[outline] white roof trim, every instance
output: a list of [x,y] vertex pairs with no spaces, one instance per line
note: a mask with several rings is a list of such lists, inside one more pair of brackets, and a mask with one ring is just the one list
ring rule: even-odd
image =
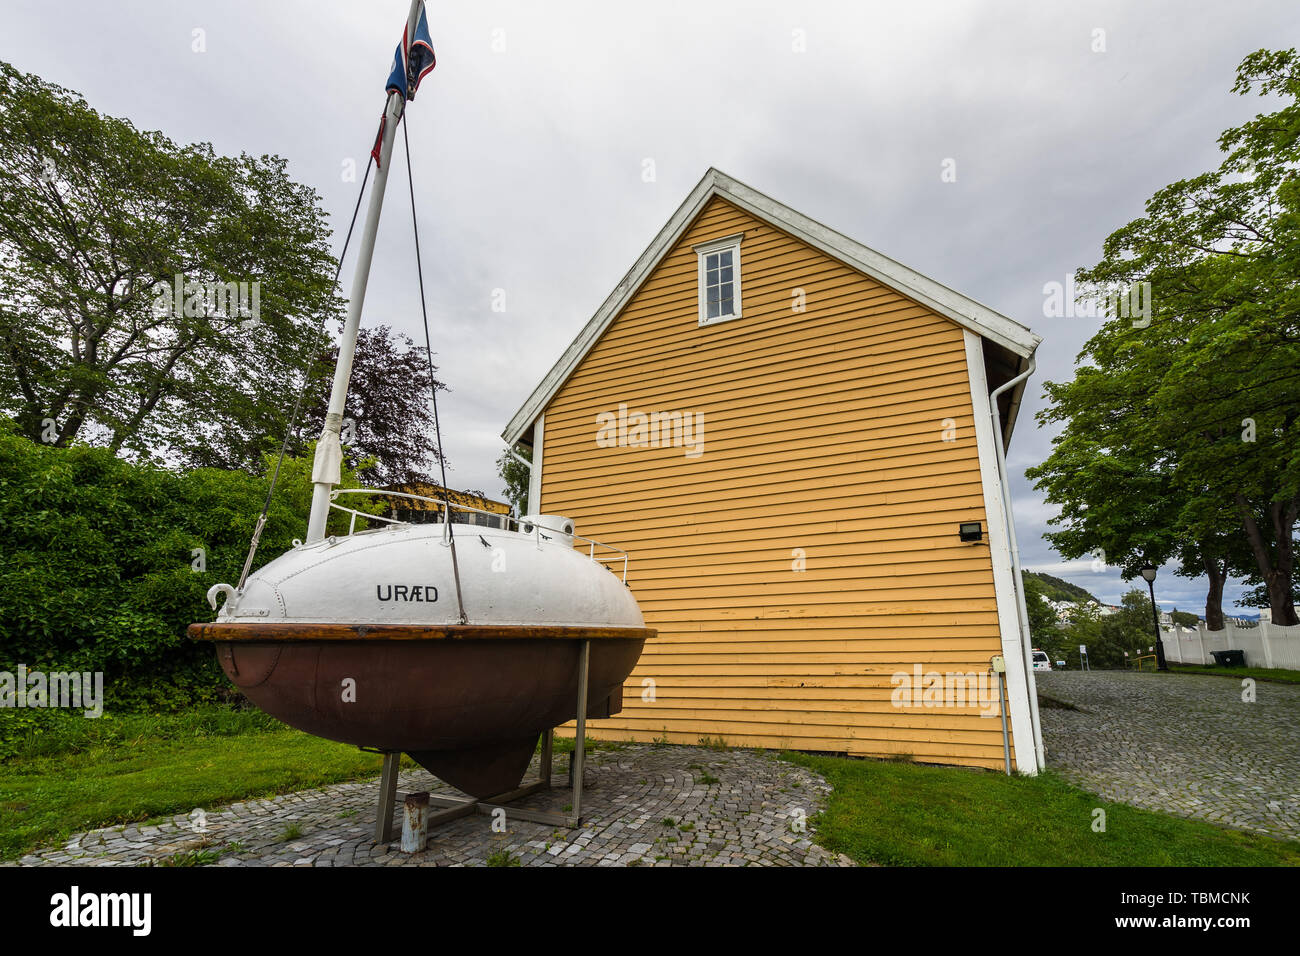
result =
[[711,198],[718,194],[745,211],[959,324],[964,328],[993,341],[1023,357],[1030,356],[1042,340],[1027,327],[799,213],[711,167],[506,426],[502,436],[508,444],[514,444],[540,414],[588,352]]

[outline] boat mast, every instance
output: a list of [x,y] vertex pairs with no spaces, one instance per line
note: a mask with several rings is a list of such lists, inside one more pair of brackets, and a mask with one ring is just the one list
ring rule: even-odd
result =
[[[312,476],[314,487],[306,543],[314,543],[324,537],[332,489],[340,483],[342,455],[340,434],[362,309],[366,292],[396,131],[405,105],[404,97],[390,91],[386,105],[379,160],[360,243],[347,316],[339,350],[325,423],[316,448]],[[409,63],[409,47],[415,36],[422,0],[412,0],[404,38],[404,57]]]

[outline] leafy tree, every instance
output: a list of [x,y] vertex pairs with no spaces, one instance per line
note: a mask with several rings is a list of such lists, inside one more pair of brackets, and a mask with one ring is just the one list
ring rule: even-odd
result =
[[[366,485],[437,484],[432,475],[443,456],[435,440],[431,385],[445,391],[445,386],[433,378],[426,353],[408,337],[385,326],[359,329],[345,413],[352,439],[344,444],[344,462],[361,473]],[[307,452],[301,438],[313,438],[319,434],[327,411],[333,368],[338,358],[337,344],[321,356],[316,366],[325,372],[315,377],[309,395],[309,409],[294,451],[300,456]]]
[[1243,59],[1233,91],[1284,96],[1284,107],[1222,134],[1219,147],[1228,155],[1217,170],[1166,186],[1148,201],[1145,214],[1109,236],[1101,263],[1077,274],[1086,294],[1100,297],[1149,282],[1150,322],[1138,321],[1116,309],[1078,357],[1084,363],[1073,382],[1046,387],[1053,404],[1039,420],[1067,422],[1047,462],[1030,472],[1052,501],[1062,504],[1061,530],[1048,536],[1068,556],[1100,548],[1131,577],[1142,561],[1177,561],[1179,574],[1210,576],[1207,622],[1221,627],[1221,586],[1229,573],[1257,574],[1267,589],[1274,623],[1298,623],[1291,592],[1294,563],[1293,532],[1300,509],[1300,285],[1295,279],[1300,263],[1300,64],[1294,51],[1260,51]]
[[[80,445],[62,449],[24,439],[7,419],[0,418],[0,524],[7,530],[0,542],[0,669],[13,671],[19,662],[38,670],[104,671],[106,696],[115,707],[165,708],[225,695],[228,688],[209,646],[187,640],[187,624],[212,618],[204,594],[217,581],[237,583],[269,480],[240,471],[198,469],[182,474],[117,458],[110,450]],[[303,535],[311,502],[310,458],[285,461],[254,566],[254,570],[290,548],[292,539]],[[347,533],[347,516],[332,515],[330,533]],[[344,486],[356,487],[355,474],[344,471]]]
[[[527,510],[530,479],[530,469],[516,460],[507,452],[503,451],[496,462],[499,475],[505,483],[504,494],[507,501],[511,503],[518,513],[522,514]],[[520,445],[515,448],[515,452],[530,463],[532,459],[531,450],[524,446]]]
[[[1159,565],[1173,561],[1176,573],[1188,577],[1209,576],[1206,619],[1222,628],[1222,591],[1228,575],[1224,555],[1233,538],[1223,530],[1239,524],[1231,511],[1188,489],[1171,456],[1154,447],[1151,420],[1142,398],[1153,371],[1136,363],[1130,350],[1117,359],[1108,339],[1133,334],[1122,322],[1111,322],[1090,342],[1078,359],[1097,362],[1079,368],[1072,383],[1044,385],[1051,404],[1038,415],[1040,422],[1065,422],[1046,461],[1025,471],[1062,511],[1048,523],[1061,527],[1044,535],[1064,557],[1090,557],[1121,568],[1124,579],[1132,579],[1147,560]],[[1157,360],[1168,354],[1163,347],[1148,348],[1144,356]]]
[[279,436],[302,368],[328,344],[320,323],[338,310],[325,216],[314,191],[289,179],[283,158],[218,156],[209,144],[178,146],[160,132],[138,131],[129,121],[99,114],[76,94],[0,62],[0,411],[11,413],[26,437],[64,447],[78,439],[142,459],[159,455],[175,460],[233,459],[256,467],[269,436]]
[[1110,616],[1118,633],[1124,635],[1126,640],[1131,642],[1130,649],[1140,653],[1151,653],[1155,643],[1155,626],[1152,609],[1152,604],[1148,594],[1138,589],[1133,589],[1122,595],[1119,613]]
[[[1233,605],[1239,608],[1267,608],[1269,604],[1267,589],[1255,579],[1254,581],[1247,580],[1246,584],[1248,589],[1243,591]],[[1300,605],[1300,581],[1293,581],[1292,599],[1295,604]]]
[[1058,644],[1061,638],[1061,630],[1055,609],[1047,602],[1048,595],[1042,583],[1035,577],[1025,574],[1023,578],[1023,586],[1032,642],[1035,647],[1045,650]]

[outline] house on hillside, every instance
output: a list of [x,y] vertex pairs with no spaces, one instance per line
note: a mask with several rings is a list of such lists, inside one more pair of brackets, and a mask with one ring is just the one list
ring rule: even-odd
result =
[[1071,616],[1079,606],[1076,602],[1070,601],[1062,601],[1044,597],[1043,599],[1051,608],[1054,612],[1058,621],[1064,623],[1069,621]]
[[[511,420],[502,437],[533,450],[529,513],[570,516],[580,534],[628,549],[628,579],[650,626],[659,629],[625,688],[623,713],[587,727],[597,737],[694,743],[707,736],[733,745],[825,751],[1002,769],[1004,752],[996,679],[985,705],[952,689],[963,680],[986,682],[992,657],[1005,658],[1013,766],[1029,773],[1042,766],[1037,704],[1020,613],[999,468],[999,442],[1010,439],[1039,337],[1024,327],[717,171],[710,169]],[[989,395],[1019,378],[998,396],[996,422]]]

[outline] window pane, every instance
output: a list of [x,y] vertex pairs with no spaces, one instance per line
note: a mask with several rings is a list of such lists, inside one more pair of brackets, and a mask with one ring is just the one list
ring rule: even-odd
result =
[[705,295],[705,320],[724,319],[736,315],[736,284],[739,277],[736,251],[734,247],[704,254],[701,258],[703,265],[703,273],[701,280]]

